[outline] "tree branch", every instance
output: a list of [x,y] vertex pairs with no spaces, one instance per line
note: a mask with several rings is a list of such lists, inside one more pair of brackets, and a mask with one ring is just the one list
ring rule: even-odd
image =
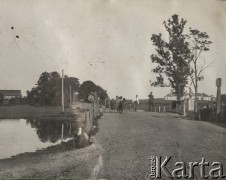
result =
[[189,74],[190,77],[192,81],[192,83],[194,87],[195,89],[196,87],[193,76],[191,75],[193,74]]
[[200,69],[198,73],[198,78],[204,70],[209,67],[212,67],[210,66],[214,63],[212,62],[211,62],[207,64],[206,65],[205,61],[204,59],[204,63],[200,68]]
[[196,62],[197,61],[202,51],[203,50],[200,50],[196,58]]

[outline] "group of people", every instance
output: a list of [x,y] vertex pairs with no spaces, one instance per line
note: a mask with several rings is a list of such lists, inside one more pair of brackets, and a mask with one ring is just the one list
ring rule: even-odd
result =
[[[121,96],[116,96],[116,98],[114,99],[108,99],[106,102],[106,108],[110,109],[110,112],[115,112],[122,113],[126,111],[126,110],[130,111],[134,111],[136,112],[139,106],[140,102],[137,94],[134,99],[131,101],[132,100],[127,100]],[[154,98],[152,94],[152,92],[150,92],[150,94],[148,96],[149,111],[151,111],[153,107],[154,102]]]
[[133,104],[136,104],[134,105],[135,109],[136,110],[139,103],[138,96],[136,96],[136,101],[134,101],[134,103],[129,101],[125,101],[127,100],[121,96],[116,96],[116,98],[114,99],[107,99],[105,103],[106,104],[106,108],[110,110],[110,112],[115,112],[122,113],[126,111],[124,110],[127,110],[132,111],[133,107]]
[[125,111],[126,99],[121,96],[116,96],[116,97],[115,99],[111,99],[110,102],[110,109],[112,112],[116,112],[123,113]]

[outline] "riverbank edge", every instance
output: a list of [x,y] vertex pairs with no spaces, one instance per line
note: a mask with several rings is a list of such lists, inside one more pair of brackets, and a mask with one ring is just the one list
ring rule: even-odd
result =
[[[62,176],[63,172],[78,166],[80,164],[89,159],[95,158],[97,156],[103,151],[101,147],[98,144],[94,143],[84,148],[76,149],[70,145],[74,143],[71,141],[69,142],[60,144],[55,146],[51,146],[45,149],[34,152],[30,152],[17,155],[10,158],[0,160],[0,179],[11,178],[50,178],[57,179]],[[79,177],[74,177],[77,178]]]

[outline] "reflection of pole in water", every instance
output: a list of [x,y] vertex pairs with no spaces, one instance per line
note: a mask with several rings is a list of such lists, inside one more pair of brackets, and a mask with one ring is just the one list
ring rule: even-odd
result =
[[62,122],[62,126],[61,137],[61,141],[63,141],[64,129],[64,124]]
[[70,124],[69,131],[69,135],[71,135],[71,121],[70,123],[69,126]]

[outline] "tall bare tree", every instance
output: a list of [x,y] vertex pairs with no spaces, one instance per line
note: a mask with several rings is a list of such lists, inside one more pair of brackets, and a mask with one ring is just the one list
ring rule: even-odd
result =
[[210,41],[209,40],[209,36],[206,32],[202,32],[196,29],[194,29],[190,28],[189,31],[190,32],[188,37],[190,40],[191,57],[190,72],[191,81],[194,88],[195,93],[194,106],[194,112],[197,118],[197,102],[198,84],[200,80],[201,82],[204,78],[204,76],[202,74],[205,69],[209,67],[213,63],[206,63],[205,59],[202,60],[200,57],[201,54],[205,52],[209,51],[209,47],[212,42]]

